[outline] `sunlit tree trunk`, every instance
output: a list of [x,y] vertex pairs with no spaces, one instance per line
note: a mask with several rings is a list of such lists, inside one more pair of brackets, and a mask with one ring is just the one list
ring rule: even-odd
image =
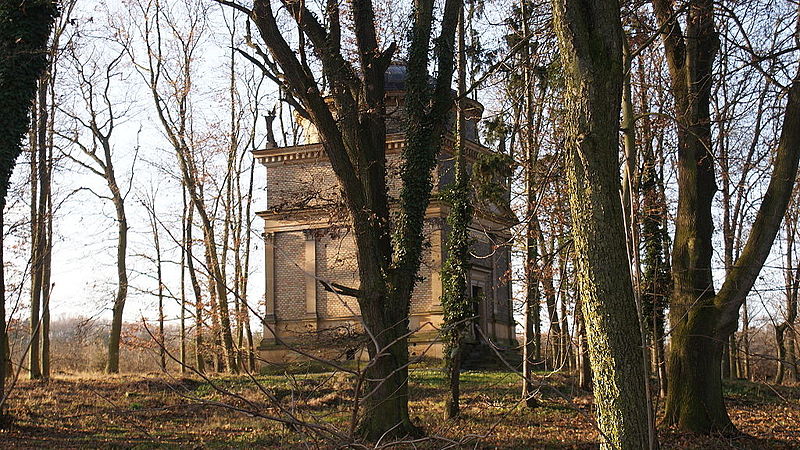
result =
[[649,447],[644,366],[641,348],[642,344],[628,262],[618,180],[619,122],[623,83],[622,36],[619,5],[615,0],[553,0],[554,24],[561,51],[566,83],[566,128],[567,174],[579,290],[582,300],[594,380],[594,391],[603,448],[640,449]]

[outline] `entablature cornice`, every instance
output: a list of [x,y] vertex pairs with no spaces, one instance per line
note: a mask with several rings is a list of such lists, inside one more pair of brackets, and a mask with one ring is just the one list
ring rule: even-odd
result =
[[[317,207],[310,207],[260,211],[255,213],[265,221],[265,232],[293,231],[311,229],[320,229],[335,226],[346,226],[350,220],[343,218],[333,219],[331,213],[333,207],[321,206]],[[490,232],[499,236],[510,237],[511,233],[511,228],[519,222],[516,217],[504,217],[477,209],[476,209],[472,227],[483,232]],[[449,205],[440,199],[432,199],[426,212],[426,221],[440,221],[443,226],[450,209]],[[397,202],[393,202],[393,210],[397,208]]]
[[[267,148],[252,151],[254,155],[262,165],[269,166],[327,160],[322,143],[312,143],[293,146]],[[405,135],[400,133],[387,134],[386,147],[387,154],[395,154],[400,152],[405,145]],[[467,140],[465,148],[467,159],[476,160],[480,154],[488,154],[492,152],[489,148],[478,143]],[[455,145],[454,135],[449,134],[444,137],[443,151],[450,154]]]

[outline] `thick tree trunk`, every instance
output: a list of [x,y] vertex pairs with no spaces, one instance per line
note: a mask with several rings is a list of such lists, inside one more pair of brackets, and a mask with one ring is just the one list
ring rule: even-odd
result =
[[713,223],[711,205],[716,190],[713,158],[709,151],[711,144],[709,109],[710,86],[712,79],[711,68],[718,43],[713,24],[714,3],[710,0],[695,0],[690,4],[685,42],[679,26],[671,17],[673,13],[670,3],[658,0],[654,4],[659,20],[665,27],[665,42],[671,74],[678,118],[679,158],[679,194],[673,257],[674,294],[671,309],[672,337],[669,388],[666,407],[666,422],[694,432],[735,432],[723,402],[721,375],[723,344],[736,329],[740,310],[768,255],[791,196],[800,156],[800,79],[797,74],[790,87],[781,136],[773,161],[774,168],[765,194],[743,250],[729,271],[719,292],[715,296],[711,268]]
[[360,434],[370,441],[378,441],[388,432],[392,437],[415,436],[421,435],[421,430],[412,423],[408,411],[408,338],[408,315],[400,311],[388,314],[381,305],[396,303],[397,299],[388,298],[384,301],[374,298],[360,300],[362,316],[366,326],[373,330],[382,330],[375,334],[375,341],[368,344],[368,353],[373,364],[366,370],[365,376],[369,381],[366,385],[365,395],[362,399],[364,415],[358,426]]
[[623,84],[622,35],[619,5],[615,0],[553,0],[554,22],[565,71],[567,110],[566,118],[569,192],[579,288],[582,299],[594,379],[594,390],[598,413],[598,425],[603,437],[603,448],[639,449],[648,447],[648,417],[642,344],[628,263],[618,181],[619,118]]
[[666,400],[665,423],[678,425],[682,428],[696,431],[707,430],[732,431],[734,427],[725,408],[722,394],[721,373],[722,343],[709,337],[709,324],[713,324],[715,312],[708,306],[690,311],[688,319],[680,322],[679,328],[673,328],[669,366],[669,384]]
[[709,337],[715,329],[714,294],[711,267],[713,219],[711,213],[711,203],[716,190],[713,159],[710,150],[711,135],[709,113],[711,67],[718,45],[713,23],[713,0],[696,0],[689,8],[686,39],[673,15],[672,5],[664,0],[656,0],[654,4],[657,16],[664,27],[664,42],[671,75],[679,138],[678,167],[679,187],[678,210],[672,259],[674,289],[670,313],[672,332],[669,387],[667,399],[666,422],[699,431],[706,426],[717,426],[720,430],[732,427],[722,402],[721,373],[722,344]]

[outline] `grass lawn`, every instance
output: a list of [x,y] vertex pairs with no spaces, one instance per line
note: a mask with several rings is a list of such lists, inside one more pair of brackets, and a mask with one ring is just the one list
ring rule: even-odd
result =
[[[47,383],[20,380],[9,401],[10,418],[0,430],[0,448],[265,448],[333,447],[335,442],[323,438],[328,432],[297,429],[265,418],[289,414],[307,423],[347,435],[352,407],[352,381],[342,374],[320,373],[268,374],[256,377],[263,390],[247,376],[215,376],[209,380],[159,374],[107,376],[99,374],[59,375]],[[422,448],[441,448],[456,443],[473,448],[597,448],[598,435],[592,426],[593,410],[591,395],[574,387],[572,380],[561,375],[541,373],[541,407],[529,409],[519,402],[520,380],[510,372],[465,372],[462,377],[462,417],[456,422],[443,422],[444,379],[441,370],[417,369],[411,372],[412,417],[430,438],[416,445]],[[734,423],[749,436],[737,438],[694,436],[671,429],[660,429],[661,448],[800,448],[800,389],[737,381],[726,384],[727,403]]]

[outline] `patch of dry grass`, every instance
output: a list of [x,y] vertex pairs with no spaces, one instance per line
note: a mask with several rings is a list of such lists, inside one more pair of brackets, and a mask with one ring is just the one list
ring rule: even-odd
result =
[[[232,395],[221,393],[208,382],[195,377],[172,377],[156,374],[107,376],[96,374],[60,374],[47,383],[22,380],[8,403],[12,422],[0,430],[2,448],[72,448],[81,447],[120,448],[191,447],[214,448],[331,446],[308,430],[285,425],[246,413],[250,411],[261,415],[278,416],[288,411],[301,420],[332,426],[346,433],[352,401],[352,384],[341,374],[308,374],[259,376],[258,381],[269,391],[267,396],[247,377],[215,376],[210,381]],[[516,374],[500,372],[466,372],[462,378],[462,417],[448,423],[443,420],[444,380],[440,370],[412,370],[411,387],[411,411],[413,419],[433,439],[422,443],[421,447],[438,448],[456,440],[481,448],[596,448],[598,436],[592,425],[593,410],[591,395],[577,389],[569,378],[559,375],[541,375],[540,408],[528,409],[519,400],[520,382]],[[732,439],[719,436],[693,436],[670,429],[659,430],[663,448],[800,448],[800,389],[737,382],[728,386],[729,410],[736,425],[751,437]],[[284,411],[269,399],[276,398]]]

